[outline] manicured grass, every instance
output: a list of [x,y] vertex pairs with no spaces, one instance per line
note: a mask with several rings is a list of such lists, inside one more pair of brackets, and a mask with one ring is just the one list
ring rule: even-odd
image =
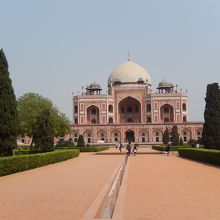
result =
[[[157,145],[159,146],[154,145],[153,147],[152,145],[152,149],[160,151],[165,151],[166,150],[166,146],[164,145],[159,145],[161,146]],[[171,146],[171,149],[169,150],[174,151],[178,151],[179,148],[191,148],[191,146]]]
[[81,153],[82,152],[96,152],[103,151],[109,149],[109,146],[90,146],[88,147],[77,147],[71,148],[65,147],[67,148],[60,148],[63,149],[67,149],[65,150],[70,149],[79,149]]
[[8,175],[14,173],[31,169],[59,162],[73,158],[79,156],[79,150],[75,149],[73,150],[63,150],[44,153],[31,154],[25,155],[14,156],[8,157],[4,157],[0,158],[0,176]]
[[13,150],[13,155],[24,155],[31,154],[42,153],[42,151],[38,149],[33,149],[29,150],[31,149],[23,150],[24,149],[20,150]]
[[208,163],[216,165],[220,165],[220,150],[201,149],[191,148],[185,149],[183,148],[179,148],[178,151],[179,155],[183,157],[191,159]]

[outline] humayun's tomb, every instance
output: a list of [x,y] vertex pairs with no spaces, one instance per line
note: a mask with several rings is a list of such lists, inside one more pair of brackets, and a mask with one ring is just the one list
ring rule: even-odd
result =
[[200,138],[202,134],[203,122],[194,122],[188,121],[188,98],[187,94],[176,88],[170,83],[164,80],[160,82],[157,88],[157,92],[152,92],[152,82],[149,73],[143,67],[133,62],[128,56],[128,60],[116,67],[110,74],[108,80],[108,93],[103,95],[101,86],[95,82],[86,87],[86,91],[79,95],[73,97],[73,114],[72,137],[75,142],[80,134],[83,134],[86,143],[95,143],[104,142],[107,144],[118,142],[125,142],[129,141],[145,144],[161,143],[163,134],[166,128],[171,129],[173,125],[177,125],[178,131],[184,142],[194,139]]

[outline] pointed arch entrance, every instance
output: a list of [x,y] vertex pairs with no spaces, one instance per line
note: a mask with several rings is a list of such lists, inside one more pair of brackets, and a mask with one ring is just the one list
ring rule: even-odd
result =
[[135,134],[133,130],[127,130],[125,133],[125,141],[127,142],[131,141],[129,142],[134,142],[135,140]]
[[174,120],[174,110],[172,106],[168,104],[163,105],[160,109],[161,121],[166,122],[173,122]]
[[126,98],[120,101],[118,106],[120,122],[123,123],[134,123],[141,122],[141,106],[140,102],[136,99],[129,96],[129,97]]

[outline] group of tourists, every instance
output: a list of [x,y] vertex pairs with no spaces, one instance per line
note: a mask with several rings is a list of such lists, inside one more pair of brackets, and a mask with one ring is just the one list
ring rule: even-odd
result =
[[[132,149],[131,143],[129,140],[128,144],[126,144],[127,155],[130,156],[132,152],[134,157],[135,156],[137,152],[138,148],[138,144],[136,142],[133,147]],[[118,148],[120,152],[122,152],[122,148],[125,146],[121,143],[116,143],[115,147],[116,147],[117,150]]]

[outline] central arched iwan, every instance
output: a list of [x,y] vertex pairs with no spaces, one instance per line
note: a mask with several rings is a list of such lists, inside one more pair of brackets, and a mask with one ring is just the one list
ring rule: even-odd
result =
[[120,101],[118,106],[119,118],[120,123],[136,123],[141,122],[141,105],[139,101],[131,97],[128,97]]

